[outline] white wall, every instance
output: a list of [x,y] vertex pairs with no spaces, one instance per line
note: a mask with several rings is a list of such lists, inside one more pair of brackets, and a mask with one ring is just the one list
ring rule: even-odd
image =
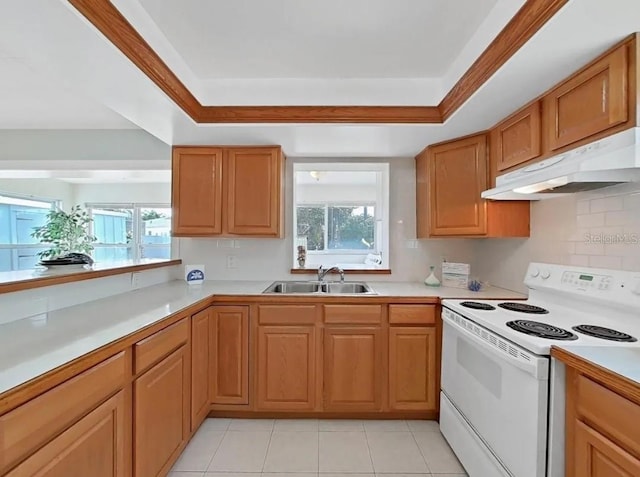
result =
[[376,185],[354,185],[318,184],[301,184],[297,186],[297,202],[309,204],[321,204],[329,198],[334,198],[331,200],[340,200],[347,204],[350,202],[358,202],[367,201],[376,202],[377,190]]
[[480,277],[495,285],[519,291],[525,291],[522,282],[528,263],[534,261],[590,267],[640,271],[640,184],[625,184],[595,191],[573,194],[557,199],[550,199],[531,203],[531,237],[527,239],[492,239],[480,240],[475,244],[476,268]]
[[32,196],[40,199],[61,200],[63,209],[68,210],[74,205],[76,205],[73,185],[69,183],[54,179],[0,179],[0,196],[2,193],[15,194],[25,196]]
[[159,204],[171,204],[171,183],[126,183],[124,184],[75,184],[75,198],[78,203],[83,205],[86,203],[136,203]]
[[[185,264],[205,264],[208,279],[257,279],[268,280],[300,278],[300,275],[291,276],[289,272],[292,267],[292,204],[293,160],[289,159],[287,163],[285,186],[286,192],[286,212],[285,223],[286,237],[282,239],[240,239],[236,240],[183,238],[175,239],[174,255],[182,259]],[[416,240],[415,193],[415,163],[413,158],[403,158],[390,160],[390,262],[392,271],[392,275],[364,275],[360,277],[368,280],[415,281],[422,280],[427,276],[429,264],[437,265],[443,257],[451,261],[468,261],[472,260],[473,240],[454,239]],[[229,255],[236,256],[237,269],[227,269],[227,259]],[[368,159],[364,162],[377,162]]]

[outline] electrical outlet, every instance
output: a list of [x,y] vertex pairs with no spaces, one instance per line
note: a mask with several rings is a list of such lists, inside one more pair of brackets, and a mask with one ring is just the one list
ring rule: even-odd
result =
[[227,258],[227,269],[236,269],[237,267],[237,256],[233,255],[228,255]]

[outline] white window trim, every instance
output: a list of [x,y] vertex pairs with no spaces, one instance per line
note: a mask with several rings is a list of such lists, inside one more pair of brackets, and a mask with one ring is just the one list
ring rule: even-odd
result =
[[[141,209],[147,208],[158,209],[171,209],[171,204],[135,203],[85,203],[85,207],[91,216],[93,209],[106,209],[110,208],[129,209],[133,209],[132,226],[133,241],[129,243],[119,244],[112,244],[94,243],[94,250],[96,247],[103,248],[126,248],[132,250],[132,260],[141,260],[143,250],[150,248],[169,248],[170,255],[172,251],[171,243],[165,244],[145,244],[140,241],[141,235],[141,226],[142,222],[141,215]],[[90,233],[93,234],[93,220],[90,224]]]
[[[293,268],[298,268],[296,243],[297,233],[297,215],[296,211],[298,204],[296,194],[297,189],[296,178],[296,172],[325,171],[334,171],[349,172],[370,171],[381,172],[378,177],[375,208],[376,228],[375,236],[382,235],[379,248],[374,251],[350,251],[346,250],[334,251],[307,251],[307,256],[330,256],[365,255],[376,251],[382,254],[382,265],[374,268],[390,269],[389,252],[390,229],[389,206],[390,200],[389,196],[390,166],[388,162],[339,162],[333,161],[320,163],[316,162],[294,162],[293,167],[293,207],[292,234],[293,238],[292,255]],[[324,201],[324,204],[337,205],[349,205],[347,201],[336,200],[338,201]],[[308,204],[312,205],[323,205],[321,204]],[[325,244],[328,243],[325,236]]]

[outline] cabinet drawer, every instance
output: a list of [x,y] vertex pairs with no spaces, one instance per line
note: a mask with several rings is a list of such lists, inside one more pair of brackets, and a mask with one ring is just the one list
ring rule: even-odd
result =
[[292,324],[312,324],[316,322],[317,310],[316,305],[258,305],[259,324],[263,325]]
[[389,324],[418,324],[422,325],[429,324],[435,324],[435,305],[389,305]]
[[116,355],[8,413],[0,417],[0,475],[4,475],[5,471],[38,449],[44,444],[66,429],[79,418],[94,408],[104,399],[123,387],[130,372],[129,362],[124,351]]
[[159,361],[183,344],[187,342],[189,338],[189,325],[188,318],[185,318],[180,321],[162,330],[143,340],[136,343],[134,347],[134,356],[135,374],[137,374]]
[[326,323],[364,324],[378,324],[382,322],[382,305],[324,305],[324,319]]
[[640,455],[640,415],[640,406],[581,375],[577,379],[577,393],[576,404],[579,417],[586,419],[592,427],[615,440],[625,448],[636,455]]

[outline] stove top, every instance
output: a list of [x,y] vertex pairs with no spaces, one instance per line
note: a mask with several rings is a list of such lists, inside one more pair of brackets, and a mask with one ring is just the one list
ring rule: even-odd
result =
[[549,324],[536,321],[526,320],[507,321],[506,326],[516,331],[541,338],[560,340],[577,340],[578,336],[567,330]]
[[495,310],[495,306],[485,303],[469,301],[465,301],[460,303],[460,305],[466,308],[470,308],[471,309],[488,311]]
[[638,339],[626,333],[613,329],[595,325],[577,325],[572,328],[574,331],[598,338],[611,341],[632,343],[633,342],[637,342]]
[[547,314],[550,312],[548,310],[539,306],[533,305],[523,302],[504,302],[497,305],[504,309],[508,310],[522,313],[535,314]]

